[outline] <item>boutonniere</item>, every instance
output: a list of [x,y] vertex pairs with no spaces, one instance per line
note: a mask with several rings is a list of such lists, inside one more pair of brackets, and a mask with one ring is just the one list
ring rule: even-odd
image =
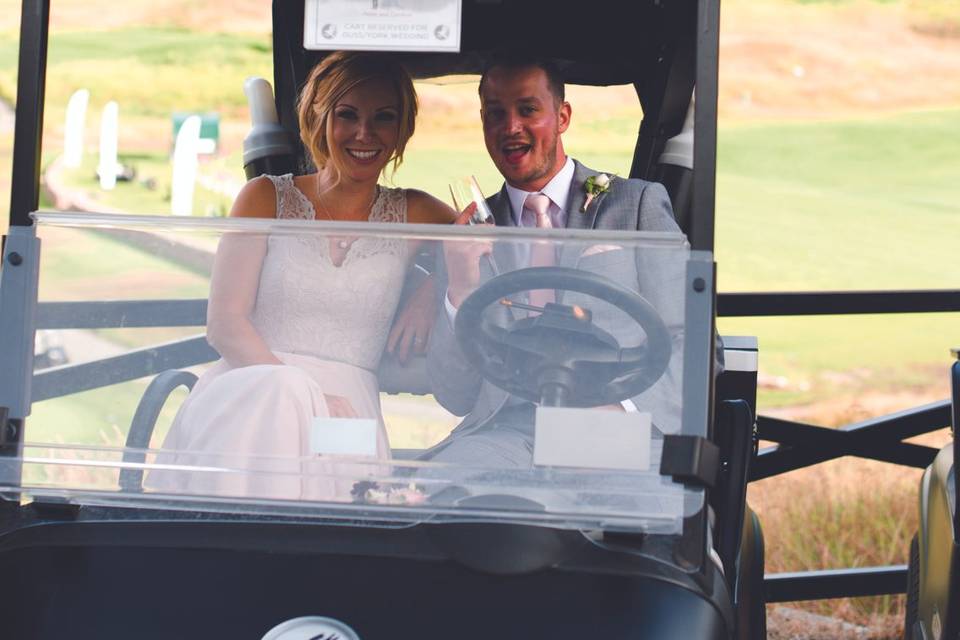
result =
[[586,179],[583,187],[586,194],[586,198],[580,212],[585,212],[594,198],[598,195],[607,191],[612,180],[611,176],[602,173]]

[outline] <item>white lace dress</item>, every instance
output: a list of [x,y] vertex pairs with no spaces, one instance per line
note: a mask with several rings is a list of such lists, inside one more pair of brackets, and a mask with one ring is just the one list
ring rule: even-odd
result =
[[[398,239],[356,238],[339,266],[331,260],[329,236],[269,236],[251,323],[283,365],[261,365],[233,368],[222,358],[203,374],[176,417],[157,463],[223,469],[207,471],[155,471],[148,476],[147,488],[157,491],[239,497],[263,497],[309,500],[349,500],[354,479],[349,478],[379,466],[337,463],[311,453],[311,432],[315,418],[329,416],[324,394],[346,397],[360,417],[378,420],[377,454],[385,460],[390,452],[381,412],[376,371],[400,297],[407,264],[406,245]],[[278,219],[315,219],[315,209],[290,176],[269,176],[276,188]],[[379,188],[368,219],[381,222],[406,222],[406,198],[402,189]]]

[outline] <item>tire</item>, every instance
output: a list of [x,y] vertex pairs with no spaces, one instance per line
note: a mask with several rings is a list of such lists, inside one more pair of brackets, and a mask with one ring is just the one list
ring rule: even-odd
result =
[[918,620],[919,610],[920,563],[918,534],[915,534],[911,541],[908,571],[907,596],[905,612],[904,640],[915,640],[914,628]]

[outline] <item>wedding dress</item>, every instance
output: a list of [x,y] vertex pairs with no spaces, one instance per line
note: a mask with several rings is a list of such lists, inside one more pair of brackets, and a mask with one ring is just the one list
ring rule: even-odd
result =
[[[380,406],[377,368],[399,300],[407,265],[406,244],[399,238],[360,237],[353,241],[339,266],[330,258],[330,236],[306,234],[273,234],[269,236],[250,322],[283,365],[267,364],[233,368],[222,358],[202,375],[175,418],[156,463],[160,465],[186,465],[213,470],[155,470],[148,476],[147,489],[163,492],[245,497],[348,501],[358,472],[375,470],[385,465],[338,462],[311,452],[311,429],[324,427],[313,419],[329,416],[325,395],[345,396],[360,417],[377,420],[377,458],[386,459],[390,451]],[[315,209],[289,176],[269,176],[277,191],[277,217],[281,219],[316,219]],[[380,222],[406,222],[406,199],[403,190],[378,187],[368,220]]]

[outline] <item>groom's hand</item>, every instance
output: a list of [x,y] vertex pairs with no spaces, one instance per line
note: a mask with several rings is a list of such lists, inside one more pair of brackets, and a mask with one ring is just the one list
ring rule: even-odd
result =
[[[446,242],[443,246],[448,275],[448,283],[447,296],[450,302],[457,309],[464,299],[480,284],[480,261],[483,255],[489,255],[493,249],[490,241],[473,241],[455,240]],[[476,211],[477,207],[476,203],[470,203],[456,219],[454,224],[467,224]]]

